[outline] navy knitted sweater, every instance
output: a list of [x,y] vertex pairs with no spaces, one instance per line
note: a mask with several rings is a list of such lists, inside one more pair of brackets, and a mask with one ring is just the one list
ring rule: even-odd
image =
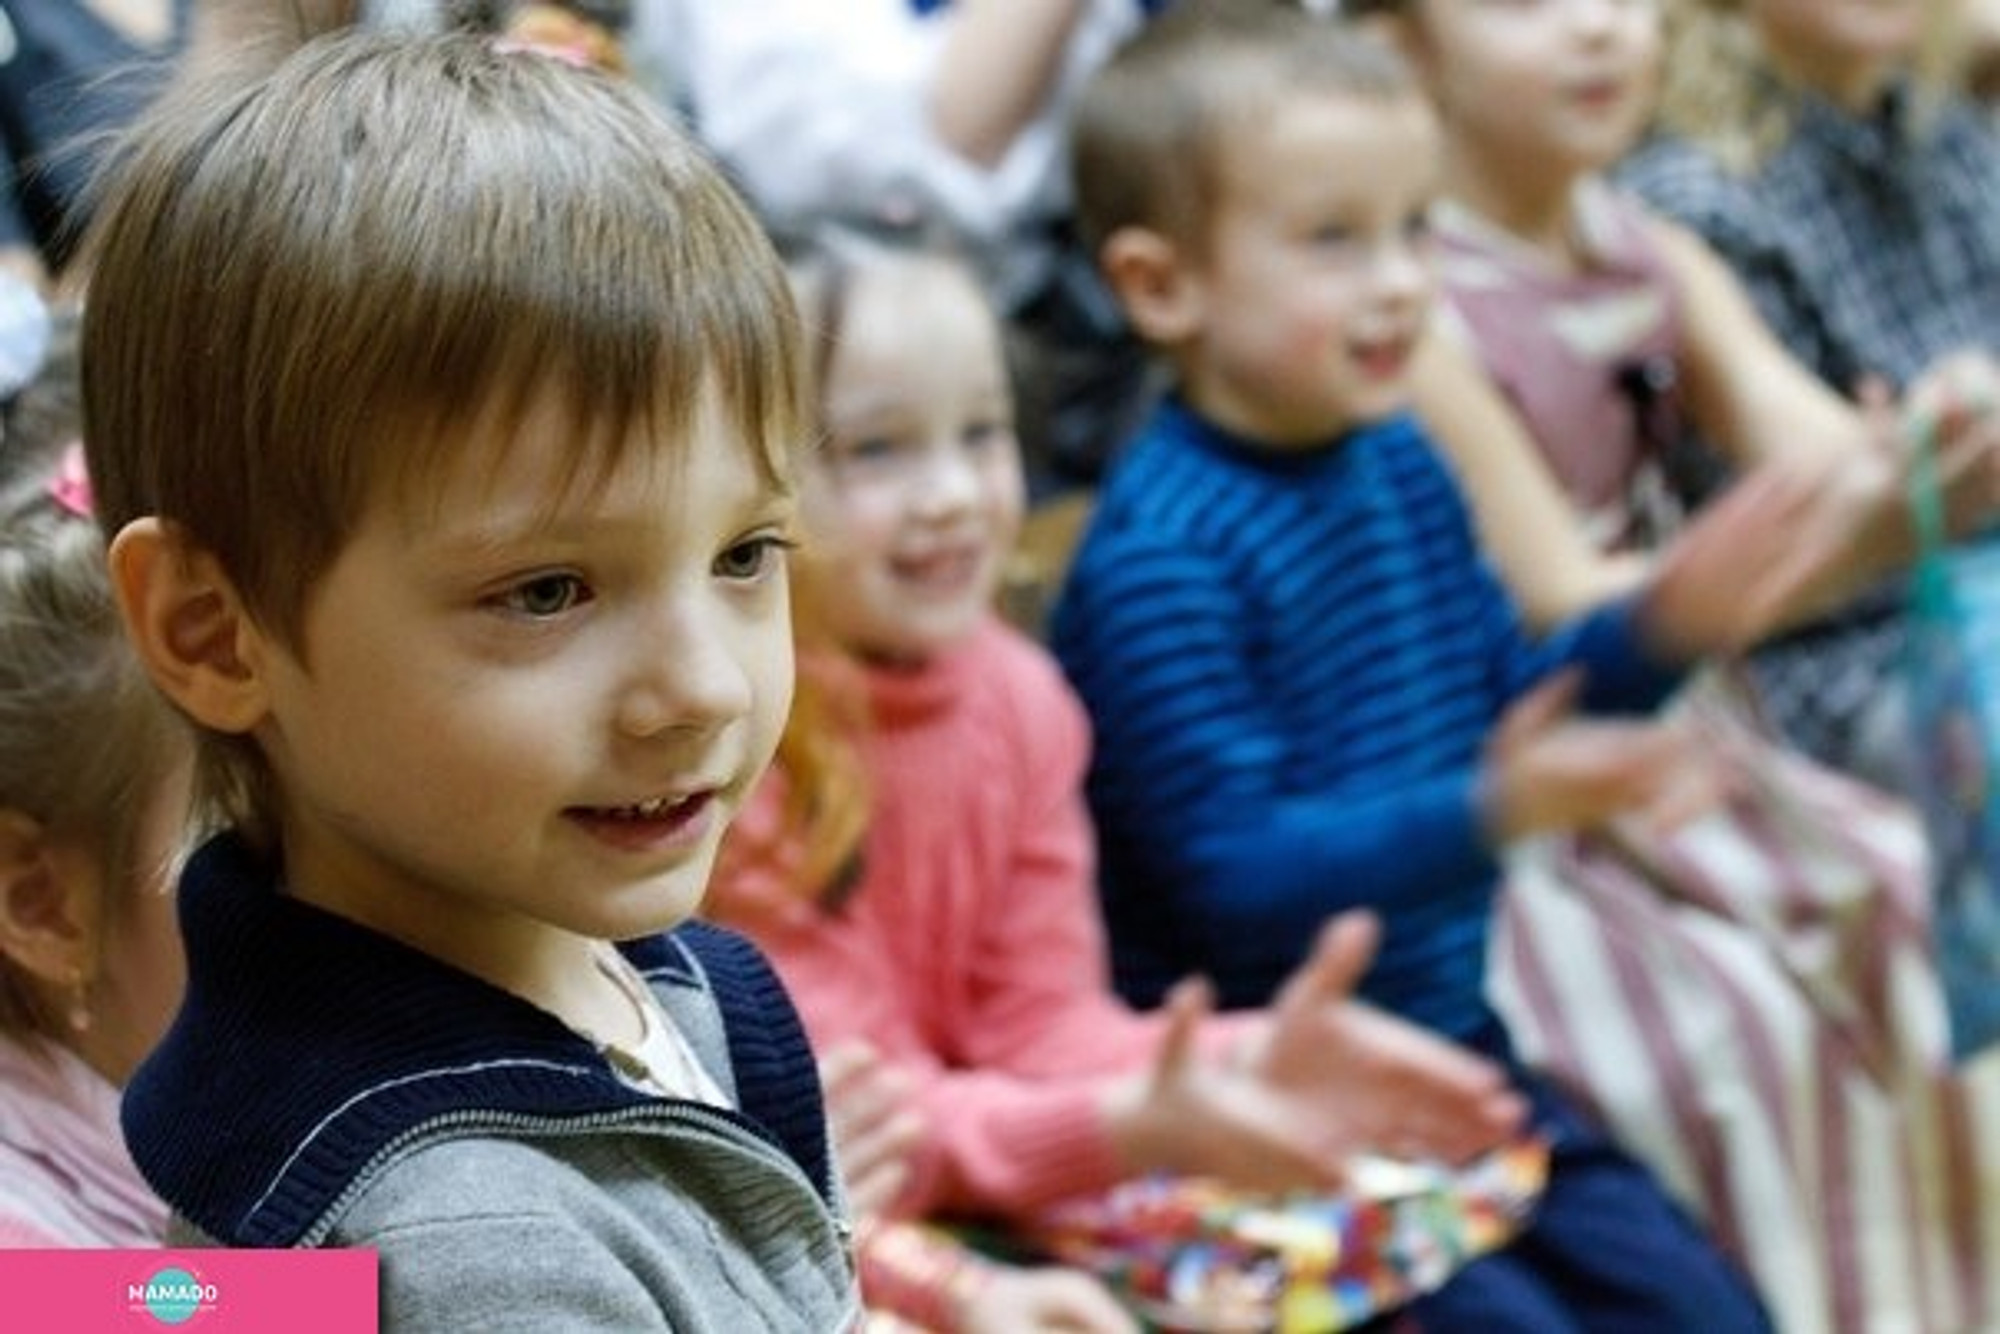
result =
[[[620,1081],[592,1045],[545,1011],[398,942],[281,892],[274,867],[227,833],[203,846],[182,875],[179,910],[189,964],[188,991],[175,1023],[127,1087],[121,1115],[126,1138],[145,1177],[179,1214],[221,1244],[254,1248],[316,1243],[332,1210],[388,1148],[421,1127],[456,1117],[597,1122],[660,1101]],[[756,948],[733,932],[693,922],[620,948],[657,989],[664,980],[709,989],[722,1016],[728,1071],[741,1112],[714,1111],[786,1152],[829,1203],[838,1199],[815,1063],[788,994]]]
[[1104,897],[1118,986],[1133,1002],[1152,1005],[1178,976],[1206,973],[1227,1005],[1262,1004],[1304,956],[1327,914],[1363,904],[1382,914],[1385,942],[1362,990],[1373,1001],[1452,1036],[1505,1049],[1482,992],[1496,862],[1477,817],[1479,762],[1488,732],[1513,697],[1562,664],[1586,669],[1584,708],[1601,711],[1650,709],[1676,684],[1680,669],[1649,657],[1639,642],[1630,602],[1612,603],[1534,642],[1479,551],[1458,486],[1413,418],[1399,415],[1310,450],[1275,451],[1229,434],[1170,400],[1149,420],[1108,477],[1054,614],[1052,644],[1092,715],[1098,739],[1088,788],[1102,843]]

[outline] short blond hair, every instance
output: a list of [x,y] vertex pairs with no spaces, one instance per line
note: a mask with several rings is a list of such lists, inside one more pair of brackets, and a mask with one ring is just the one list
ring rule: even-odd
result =
[[[577,477],[606,476],[634,438],[684,441],[708,387],[773,478],[787,475],[805,423],[796,356],[797,321],[781,264],[752,213],[690,136],[637,90],[611,77],[464,33],[424,36],[350,31],[312,40],[264,74],[192,80],[146,117],[118,158],[89,249],[84,347],[86,433],[101,522],[110,534],[139,516],[159,516],[217,559],[259,624],[296,651],[312,592],[371,503],[408,496],[483,440],[504,440],[533,404],[554,397],[575,425]],[[275,804],[262,758],[244,738],[206,736],[198,790],[215,814],[263,841],[275,836]]]
[[1336,17],[1318,15],[1281,0],[1180,0],[1118,51],[1085,87],[1071,122],[1071,155],[1079,231],[1094,253],[1121,227],[1144,227],[1198,252],[1208,241],[1228,158],[1237,136],[1290,98],[1336,94],[1384,101],[1417,94],[1408,68],[1385,41]]

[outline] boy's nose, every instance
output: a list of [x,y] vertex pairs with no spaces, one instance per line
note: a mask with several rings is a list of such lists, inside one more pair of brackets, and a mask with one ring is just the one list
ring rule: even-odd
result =
[[618,727],[629,736],[648,737],[671,731],[698,731],[713,728],[745,714],[751,705],[752,681],[735,649],[742,633],[720,623],[720,617],[684,611],[664,614],[633,645],[634,663],[618,705]]
[[1377,257],[1374,269],[1375,288],[1379,297],[1386,301],[1403,302],[1428,300],[1433,284],[1432,268],[1427,256],[1418,245],[1407,240],[1399,240],[1384,246]]

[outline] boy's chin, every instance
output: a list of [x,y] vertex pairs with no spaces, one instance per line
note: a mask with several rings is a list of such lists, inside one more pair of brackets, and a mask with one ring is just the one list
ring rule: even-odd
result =
[[1338,439],[1382,423],[1402,414],[1408,409],[1412,401],[1406,393],[1393,396],[1374,397],[1351,404],[1317,436],[1317,440]]

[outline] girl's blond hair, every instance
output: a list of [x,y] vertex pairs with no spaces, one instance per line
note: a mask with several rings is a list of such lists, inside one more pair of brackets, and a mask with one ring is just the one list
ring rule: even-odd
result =
[[[1757,169],[1790,135],[1800,94],[1777,75],[1748,15],[1745,0],[1664,0],[1664,63],[1656,123],[1661,130],[1697,143],[1733,172],[1748,173]],[[1947,0],[1929,0],[1930,12],[1922,40],[1911,66],[1919,124],[1946,94],[1957,88],[1963,75],[1955,37],[1957,8]]]
[[[164,868],[145,864],[138,834],[143,814],[188,748],[188,734],[157,694],[124,640],[105,569],[102,537],[83,506],[88,492],[62,484],[64,462],[76,440],[77,413],[71,348],[59,341],[54,361],[8,412],[0,442],[0,805],[38,821],[51,841],[94,850],[108,898],[99,915],[100,928],[118,913],[122,892],[156,884]],[[24,975],[0,958],[0,1034],[61,1037],[63,1021]]]

